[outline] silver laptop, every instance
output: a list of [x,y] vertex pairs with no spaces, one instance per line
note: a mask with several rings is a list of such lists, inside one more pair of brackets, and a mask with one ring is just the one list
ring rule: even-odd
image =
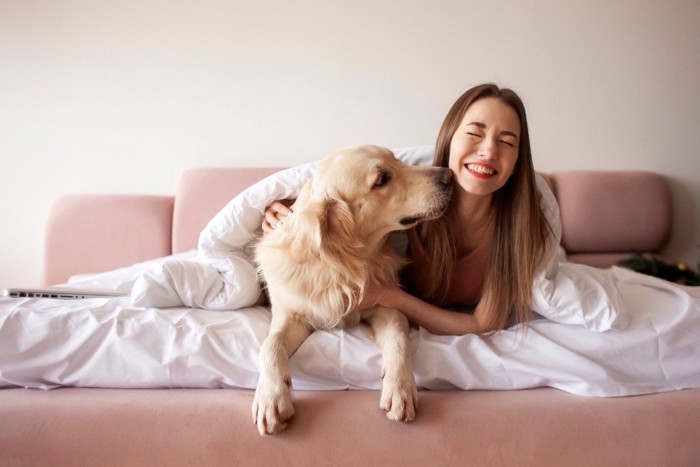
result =
[[46,288],[12,288],[4,289],[2,295],[6,297],[19,298],[40,298],[63,299],[78,299],[99,298],[129,296],[129,292],[121,292],[109,289],[89,288],[50,287]]

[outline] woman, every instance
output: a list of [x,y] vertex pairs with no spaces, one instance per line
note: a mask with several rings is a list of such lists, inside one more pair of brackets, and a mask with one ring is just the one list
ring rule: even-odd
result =
[[[434,164],[450,168],[454,173],[455,187],[449,208],[442,218],[422,224],[409,232],[408,256],[413,260],[403,273],[403,282],[408,288],[369,286],[360,308],[376,304],[401,310],[413,322],[436,334],[491,333],[508,325],[528,321],[533,310],[533,283],[551,261],[557,242],[558,218],[553,230],[543,209],[532,161],[526,115],[522,101],[515,92],[489,83],[471,88],[455,102],[445,118],[436,142]],[[292,211],[278,201],[266,210],[263,230],[268,231]]]

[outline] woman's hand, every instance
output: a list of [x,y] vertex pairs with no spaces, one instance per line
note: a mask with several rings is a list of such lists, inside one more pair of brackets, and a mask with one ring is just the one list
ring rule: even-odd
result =
[[266,209],[263,216],[262,229],[265,236],[280,226],[286,217],[293,213],[291,207],[295,200],[278,200],[272,202]]
[[388,287],[378,285],[374,284],[368,284],[365,290],[364,296],[362,301],[356,305],[353,311],[360,311],[371,308],[377,305],[381,305],[381,300],[384,296],[388,288]]

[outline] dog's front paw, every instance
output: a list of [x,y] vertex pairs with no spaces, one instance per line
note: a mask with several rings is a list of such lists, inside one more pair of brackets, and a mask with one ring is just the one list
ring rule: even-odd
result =
[[276,381],[272,381],[261,376],[261,378],[256,389],[254,400],[252,408],[253,421],[256,425],[261,435],[270,434],[274,434],[283,431],[288,425],[288,420],[294,415],[294,408],[292,403],[290,386],[292,381],[288,377],[282,380]]
[[382,392],[380,402],[380,408],[387,411],[387,417],[392,420],[407,422],[411,421],[415,418],[418,402],[418,396],[414,377],[411,371],[404,374],[396,374],[392,375],[387,373],[382,376],[383,381]]

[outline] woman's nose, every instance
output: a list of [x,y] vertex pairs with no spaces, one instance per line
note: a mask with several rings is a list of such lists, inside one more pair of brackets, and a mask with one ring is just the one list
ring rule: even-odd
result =
[[498,146],[495,141],[494,141],[489,138],[485,138],[481,143],[478,151],[478,155],[483,158],[490,159],[495,159],[498,155]]

